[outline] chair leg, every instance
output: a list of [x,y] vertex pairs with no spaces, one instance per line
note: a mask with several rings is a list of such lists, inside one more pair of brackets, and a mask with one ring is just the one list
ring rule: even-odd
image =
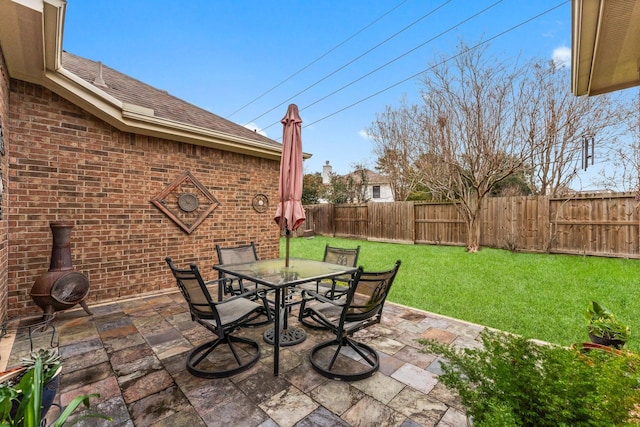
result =
[[[372,347],[346,337],[340,340],[333,340],[319,344],[312,348],[309,358],[313,368],[323,376],[333,379],[349,381],[361,380],[372,376],[379,368],[379,357],[376,351]],[[362,359],[362,361],[357,361],[341,353],[342,349],[347,346],[353,349]],[[323,349],[332,347],[336,347],[329,361],[326,354],[319,354]]]
[[[260,345],[255,341],[250,339],[228,335],[225,337],[208,342],[197,347],[190,352],[187,358],[187,368],[189,372],[195,376],[205,378],[225,378],[237,374],[250,368],[260,359]],[[218,361],[213,361],[208,358],[221,357],[225,345],[227,348],[226,356],[233,356],[233,361],[228,360],[223,364]],[[240,354],[234,343],[238,343],[247,349],[248,357],[243,358]],[[214,353],[217,348],[219,350]]]

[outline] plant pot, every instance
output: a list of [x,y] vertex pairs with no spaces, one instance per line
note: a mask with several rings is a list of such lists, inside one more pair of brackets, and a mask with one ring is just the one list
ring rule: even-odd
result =
[[[60,381],[60,377],[59,372],[43,386],[43,390],[41,403],[42,407],[41,412],[41,419],[44,419],[50,408],[53,404],[56,395],[59,388]],[[20,401],[13,401],[12,408],[10,413],[12,417],[15,416],[19,406]],[[23,373],[27,369],[24,367],[19,367],[12,370],[17,372],[12,378]]]
[[603,337],[597,336],[589,332],[589,337],[592,343],[599,344],[605,346],[612,347],[617,349],[621,349],[624,345],[625,341],[619,339],[615,339],[607,337]]

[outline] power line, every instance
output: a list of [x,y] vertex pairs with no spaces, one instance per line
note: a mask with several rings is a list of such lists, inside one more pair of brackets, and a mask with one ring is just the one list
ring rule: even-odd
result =
[[[456,58],[465,52],[461,52],[436,64],[399,81],[357,101],[340,109],[304,126],[305,127],[311,126],[351,108],[376,96],[402,84],[436,67]],[[499,33],[486,40],[479,43],[467,50],[473,50],[494,40],[542,16],[555,10],[569,2],[571,0],[566,0],[546,10]]]
[[[354,84],[373,74],[418,49],[462,25],[486,12],[503,1],[504,0],[499,0],[482,10],[467,18],[462,21],[415,47],[380,66],[343,86],[307,105],[300,109],[301,111],[314,105],[328,98]],[[269,125],[270,127],[274,125]]]
[[254,122],[260,118],[273,111],[294,98],[312,88],[345,68],[360,59],[394,38],[411,27],[432,14],[453,0],[446,0],[446,1],[430,11],[410,24],[378,44],[351,60],[314,83],[283,101],[269,110],[254,118],[248,121],[248,123]]
[[340,43],[327,51],[311,62],[301,68],[274,86],[247,103],[231,113],[227,118],[229,118],[236,114],[282,85],[308,68],[312,65],[316,63],[329,54],[345,44],[392,12],[408,1],[409,0],[402,0],[400,3],[369,23]]

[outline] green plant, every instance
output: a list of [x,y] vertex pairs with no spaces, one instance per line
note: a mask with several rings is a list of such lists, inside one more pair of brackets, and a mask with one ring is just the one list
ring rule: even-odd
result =
[[420,340],[424,347],[423,351],[440,355],[443,373],[439,377],[440,381],[459,395],[467,413],[478,427],[497,426],[555,426],[622,426],[629,422],[634,405],[640,403],[640,356],[630,351],[612,353],[599,351],[583,352],[569,348],[537,343],[520,336],[485,329],[481,334],[482,347],[460,349],[453,345],[431,340]]
[[[29,357],[20,360],[27,365],[20,379],[0,384],[0,427],[39,427],[43,425],[42,403],[44,385],[59,373],[62,365],[57,350],[42,350],[31,353]],[[73,412],[82,404],[88,408],[90,404],[90,398],[99,397],[99,394],[90,394],[75,397],[69,404],[49,426],[54,427],[61,427],[66,423]],[[71,425],[76,423],[86,418],[102,418],[110,421],[110,418],[99,414],[88,414],[73,421]]]
[[588,333],[598,337],[626,342],[630,336],[630,328],[626,325],[616,319],[615,315],[605,307],[594,301],[591,301],[585,314],[587,322]]

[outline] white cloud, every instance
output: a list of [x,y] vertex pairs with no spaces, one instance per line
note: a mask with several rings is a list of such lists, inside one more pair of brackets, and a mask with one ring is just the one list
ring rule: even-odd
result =
[[253,122],[251,123],[245,124],[244,127],[253,131],[257,133],[266,137],[268,136],[266,132],[264,131],[254,123]]
[[554,49],[552,57],[554,64],[559,68],[565,67],[570,65],[571,57],[571,48],[564,46]]
[[366,130],[363,129],[358,132],[359,136],[365,139],[371,139],[370,135],[368,134]]

